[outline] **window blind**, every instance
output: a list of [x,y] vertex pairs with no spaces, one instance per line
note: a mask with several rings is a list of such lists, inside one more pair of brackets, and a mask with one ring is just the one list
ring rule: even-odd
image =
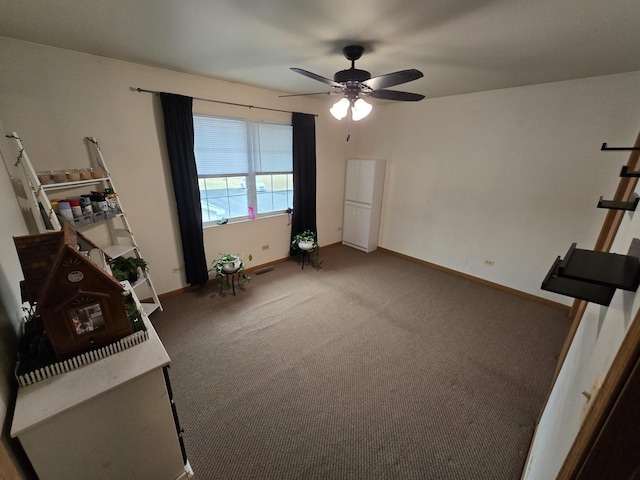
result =
[[194,115],[194,131],[195,137],[194,146],[198,175],[204,176],[211,175],[244,175],[250,173],[279,173],[292,171],[292,125],[287,125]]
[[249,170],[249,149],[246,122],[237,120],[194,115],[194,152],[196,159],[198,175],[226,175],[247,174]]

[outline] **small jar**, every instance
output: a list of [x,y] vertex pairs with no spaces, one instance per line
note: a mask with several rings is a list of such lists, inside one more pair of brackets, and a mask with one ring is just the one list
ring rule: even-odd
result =
[[46,172],[42,171],[41,172],[37,172],[37,176],[39,180],[42,185],[47,185],[51,183],[52,183],[51,174],[51,172],[47,171]]
[[66,177],[67,175],[67,181],[72,182],[79,181],[80,179],[80,173],[78,169],[74,169],[67,172]]
[[92,178],[91,173],[91,169],[83,169],[79,171],[80,179],[81,180],[88,180]]
[[91,177],[94,179],[103,178],[104,176],[104,171],[101,169],[91,169]]
[[53,183],[63,183],[67,180],[66,171],[57,170],[59,171],[54,171],[51,176],[53,181]]

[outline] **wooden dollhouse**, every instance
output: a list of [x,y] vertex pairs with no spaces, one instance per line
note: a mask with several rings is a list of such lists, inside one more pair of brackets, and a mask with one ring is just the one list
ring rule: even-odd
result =
[[35,315],[40,318],[44,329],[58,360],[62,360],[114,342],[132,333],[123,295],[125,289],[110,273],[97,265],[89,257],[88,252],[97,247],[66,221],[60,231],[13,238],[25,279],[21,286],[24,300],[35,306]]

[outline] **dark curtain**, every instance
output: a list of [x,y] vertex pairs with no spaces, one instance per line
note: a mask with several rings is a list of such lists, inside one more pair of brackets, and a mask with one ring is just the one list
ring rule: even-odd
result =
[[192,110],[193,99],[189,97],[165,93],[160,93],[162,107],[167,148],[177,208],[185,267],[186,281],[192,285],[201,285],[206,283],[208,279],[208,272],[203,240],[202,217],[196,165],[194,151],[194,134]]
[[293,134],[293,187],[294,185],[292,224],[291,237],[308,230],[317,232],[316,221],[316,153],[315,120],[314,115],[293,112],[292,116]]

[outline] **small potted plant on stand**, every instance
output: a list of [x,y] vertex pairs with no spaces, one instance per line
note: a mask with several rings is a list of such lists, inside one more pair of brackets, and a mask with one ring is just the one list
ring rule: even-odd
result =
[[[245,264],[240,254],[220,253],[220,256],[212,262],[215,273],[215,278],[220,280],[220,293],[222,293],[223,287],[232,288],[234,294],[235,296],[235,288],[233,283],[229,284],[229,277],[231,274],[233,280],[236,274],[238,277],[238,285],[242,281],[250,281],[251,277],[245,271]],[[252,255],[248,255],[248,261],[252,261]],[[223,277],[226,277],[226,282],[223,281]]]
[[294,236],[292,243],[292,249],[302,255],[302,268],[304,268],[304,264],[305,256],[307,256],[310,263],[317,269],[321,268],[322,261],[319,258],[319,246],[316,240],[316,234],[309,230],[307,230]]

